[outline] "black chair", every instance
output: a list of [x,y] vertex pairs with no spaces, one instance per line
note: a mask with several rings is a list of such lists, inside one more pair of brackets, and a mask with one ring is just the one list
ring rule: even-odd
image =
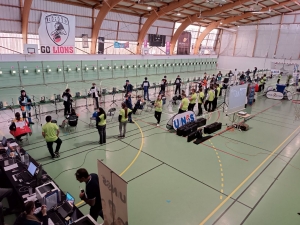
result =
[[72,116],[69,116],[67,126],[66,126],[69,132],[70,132],[70,128],[72,127],[76,128],[74,129],[76,130],[78,122],[78,116],[74,115],[70,115]]

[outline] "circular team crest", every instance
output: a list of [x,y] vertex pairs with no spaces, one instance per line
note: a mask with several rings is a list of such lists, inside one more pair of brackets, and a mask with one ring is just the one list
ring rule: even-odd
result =
[[67,40],[69,36],[70,29],[69,25],[69,21],[67,17],[57,14],[51,14],[45,17],[45,23],[47,31],[49,37],[52,41],[54,43],[58,46],[60,46],[64,44]]

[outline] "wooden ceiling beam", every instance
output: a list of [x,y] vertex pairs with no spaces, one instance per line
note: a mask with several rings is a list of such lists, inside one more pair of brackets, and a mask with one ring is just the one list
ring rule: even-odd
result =
[[32,3],[33,0],[24,0],[23,9],[21,9],[22,11],[22,20],[21,24],[22,32],[22,36],[23,44],[27,44],[28,38],[27,40],[28,32],[28,24],[30,12],[31,7]]
[[294,12],[294,10],[293,10],[288,7],[284,5],[283,7],[288,10],[292,12]]
[[137,54],[141,54],[141,50],[142,44],[147,33],[149,29],[156,20],[163,16],[167,13],[183,6],[184,5],[189,3],[193,1],[194,0],[184,0],[180,1],[177,1],[169,3],[169,5],[164,7],[161,7],[156,10],[154,10],[145,22],[142,27],[142,28],[139,33],[138,39],[137,50]]

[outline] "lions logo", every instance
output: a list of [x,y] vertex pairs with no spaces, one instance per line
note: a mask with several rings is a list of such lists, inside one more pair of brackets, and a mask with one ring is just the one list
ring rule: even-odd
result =
[[45,22],[48,35],[51,40],[58,46],[60,46],[64,44],[67,40],[69,36],[69,32],[70,30],[69,25],[69,21],[67,17],[60,15],[56,14],[52,14],[45,17]]

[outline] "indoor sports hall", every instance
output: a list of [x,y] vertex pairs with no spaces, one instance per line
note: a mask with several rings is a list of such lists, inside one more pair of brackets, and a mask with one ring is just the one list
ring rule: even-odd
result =
[[[276,225],[300,223],[299,187],[300,183],[300,92],[299,83],[300,45],[300,1],[268,0],[187,0],[183,1],[163,0],[0,0],[0,225],[47,224],[160,225],[245,224]],[[88,178],[79,176],[81,167],[87,170]]]

